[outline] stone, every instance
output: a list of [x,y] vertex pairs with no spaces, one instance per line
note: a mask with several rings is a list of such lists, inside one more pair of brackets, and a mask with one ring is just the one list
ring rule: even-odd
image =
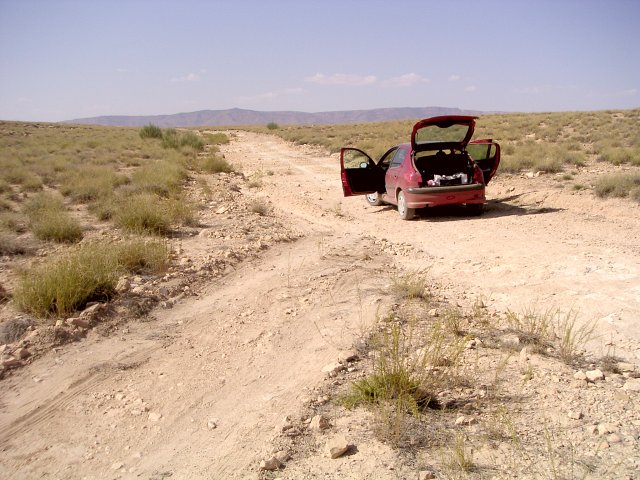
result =
[[274,456],[282,465],[290,459],[290,456],[288,452],[283,450],[281,450],[276,452]]
[[628,372],[633,372],[636,370],[636,366],[634,364],[626,362],[618,362],[617,365],[618,370],[623,373]]
[[582,371],[578,371],[573,375],[574,379],[582,381],[586,381],[587,379],[587,378],[586,374]]
[[75,317],[73,318],[69,318],[65,321],[68,325],[77,327],[82,328],[89,328],[90,326],[90,322],[91,321],[86,318]]
[[22,365],[22,361],[20,359],[13,357],[8,357],[2,361],[2,364],[4,368],[12,368],[17,367]]
[[116,462],[112,464],[111,467],[112,470],[118,470],[124,467],[124,464],[121,462]]
[[358,354],[354,352],[348,351],[344,351],[339,354],[338,359],[339,363],[345,363],[354,362],[358,360],[359,358]]
[[603,380],[605,378],[603,373],[601,370],[597,369],[585,372],[586,377],[588,381],[593,382],[595,382],[599,380]]
[[159,421],[162,417],[163,416],[159,413],[155,412],[150,412],[148,416],[148,419],[153,422],[155,422]]
[[121,277],[118,281],[115,288],[117,293],[124,293],[128,291],[129,290],[131,285],[129,281],[126,277]]
[[315,431],[322,431],[328,429],[330,426],[328,419],[321,415],[315,415],[311,420],[309,425],[309,429]]
[[528,347],[523,347],[520,352],[519,357],[519,361],[522,366],[526,365],[529,359],[529,351]]
[[18,348],[14,353],[14,355],[18,358],[22,360],[28,358],[31,354],[26,348],[22,347],[23,348]]
[[597,432],[599,435],[603,435],[617,432],[617,430],[616,426],[610,423],[602,423],[597,425]]
[[350,446],[349,444],[343,436],[339,435],[332,438],[328,440],[326,445],[326,449],[328,456],[332,459],[337,459],[343,455],[349,450]]
[[262,460],[260,463],[260,470],[263,471],[274,471],[279,469],[283,464],[275,455],[270,458],[266,460]]
[[339,362],[335,362],[324,366],[321,371],[324,373],[333,374],[339,373],[341,371],[345,369],[345,366]]
[[419,471],[418,474],[418,480],[429,480],[436,479],[436,477],[434,473],[430,471],[424,470],[426,471]]
[[104,304],[100,303],[96,303],[86,308],[82,311],[80,315],[81,317],[85,317],[99,314],[104,307]]
[[217,427],[217,420],[209,420],[207,423],[207,428],[210,430],[216,429]]
[[634,378],[632,379],[628,379],[625,383],[622,388],[626,391],[633,392],[640,392],[640,379]]
[[439,316],[439,313],[437,309],[435,308],[428,310],[428,315],[435,318]]
[[477,419],[475,417],[465,416],[459,416],[455,421],[455,425],[473,425],[477,423]]
[[569,411],[567,415],[569,418],[573,419],[578,420],[583,418],[583,413],[578,411]]
[[616,433],[612,433],[606,437],[607,441],[609,444],[620,443],[622,442],[622,438]]

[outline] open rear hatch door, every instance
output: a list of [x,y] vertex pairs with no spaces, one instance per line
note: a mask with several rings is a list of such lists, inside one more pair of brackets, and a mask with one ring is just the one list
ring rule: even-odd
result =
[[383,169],[376,165],[374,161],[363,151],[353,148],[342,148],[340,156],[342,185],[344,196],[364,195],[376,192],[385,192],[385,173]]
[[473,136],[476,116],[440,116],[422,120],[415,124],[412,131],[411,144],[414,152],[454,149],[459,150],[463,150]]

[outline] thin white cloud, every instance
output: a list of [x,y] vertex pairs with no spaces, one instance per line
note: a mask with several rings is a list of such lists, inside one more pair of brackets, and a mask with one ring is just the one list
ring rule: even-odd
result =
[[475,92],[477,90],[477,86],[473,85],[470,85],[464,88],[465,93],[466,92]]
[[424,83],[428,83],[429,79],[421,76],[415,73],[410,73],[395,77],[394,77],[383,82],[385,85],[395,87],[409,87],[417,84]]
[[200,80],[200,76],[194,73],[189,73],[189,74],[179,77],[175,77],[171,79],[171,82],[195,82]]
[[343,74],[339,73],[330,75],[326,75],[321,73],[316,73],[315,75],[305,78],[305,81],[322,85],[338,85],[357,86],[370,85],[377,82],[377,77],[373,75],[366,75],[366,76],[351,74]]
[[117,68],[116,71],[118,73],[128,73],[129,70],[125,68]]
[[459,75],[453,74],[449,76],[448,80],[451,82],[459,81],[462,78]]

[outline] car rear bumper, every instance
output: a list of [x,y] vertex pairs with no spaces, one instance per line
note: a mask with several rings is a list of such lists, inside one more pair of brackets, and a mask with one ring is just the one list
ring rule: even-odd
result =
[[440,187],[431,187],[409,188],[405,192],[408,208],[421,208],[429,206],[448,205],[452,204],[481,203],[485,202],[485,184],[471,184],[469,185],[446,186]]

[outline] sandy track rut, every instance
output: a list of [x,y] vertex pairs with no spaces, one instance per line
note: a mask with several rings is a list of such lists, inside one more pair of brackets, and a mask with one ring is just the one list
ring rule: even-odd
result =
[[256,477],[250,470],[262,457],[283,416],[295,412],[302,396],[309,396],[322,377],[321,368],[351,344],[388,300],[387,287],[395,266],[426,269],[443,285],[447,297],[467,307],[481,294],[493,308],[517,310],[528,305],[577,308],[582,318],[602,320],[599,348],[610,342],[633,355],[638,353],[640,302],[640,219],[637,206],[621,201],[600,201],[587,195],[565,192],[542,180],[500,176],[489,186],[489,209],[482,218],[468,218],[454,211],[430,215],[413,222],[402,222],[391,207],[368,208],[362,199],[342,199],[337,159],[310,148],[294,147],[274,137],[240,132],[223,153],[247,174],[258,171],[273,173],[262,177],[263,187],[246,193],[270,201],[276,214],[305,235],[302,240],[274,247],[258,259],[208,285],[197,298],[188,298],[170,310],[155,310],[153,321],[131,324],[128,332],[104,338],[94,337],[46,355],[4,382],[0,410],[0,476],[7,478],[207,478]]

